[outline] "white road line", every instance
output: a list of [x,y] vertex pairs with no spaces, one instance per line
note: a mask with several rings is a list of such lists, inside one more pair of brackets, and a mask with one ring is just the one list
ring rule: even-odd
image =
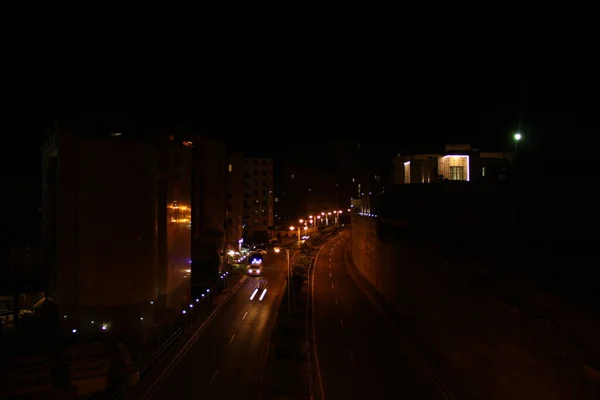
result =
[[[312,324],[311,329],[312,348],[314,353],[314,357],[320,395],[320,400],[325,400],[326,397],[324,392],[322,375],[321,374],[316,335],[315,312],[315,295],[314,297],[315,279],[316,275],[315,273],[318,257],[324,246],[322,246],[315,256],[315,261],[311,270],[309,270],[310,296],[310,307],[307,307],[307,322],[310,314]],[[307,332],[308,330],[308,322],[307,324]]]
[[331,268],[331,264],[329,264],[329,268]]
[[353,354],[351,350],[348,350],[348,353],[351,361],[354,367],[356,367],[357,364],[356,364]]
[[247,311],[246,311],[242,318],[243,321],[246,317],[248,313]]
[[341,318],[339,318],[340,324],[343,330],[344,326],[343,319]]
[[338,307],[339,305],[339,303],[337,297],[335,297],[335,302]]
[[209,383],[209,385],[210,387],[213,383],[219,371],[218,368],[214,373]]
[[331,285],[333,290],[335,287],[333,281]]
[[332,278],[332,273],[330,272],[329,276],[330,274],[330,278]]
[[329,261],[331,261],[331,258],[329,258]]
[[181,360],[198,338],[205,330],[206,328],[222,309],[243,284],[247,279],[244,275],[233,288],[221,304],[218,305],[210,314],[207,318],[193,334],[191,338],[186,342],[181,350],[175,355],[170,363],[166,366],[165,366],[160,374],[154,381],[150,387],[138,397],[145,399],[150,398],[158,387],[162,384],[165,378],[171,373],[173,369]]
[[232,343],[235,337],[235,334],[233,334],[231,338],[229,343]]

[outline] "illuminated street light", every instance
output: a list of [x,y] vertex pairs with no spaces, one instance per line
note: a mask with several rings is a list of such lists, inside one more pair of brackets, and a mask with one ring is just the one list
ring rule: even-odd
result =
[[[301,229],[299,227],[297,230],[297,234],[298,238],[297,247],[299,248],[301,244],[301,238],[300,233]],[[290,230],[293,231],[296,229],[294,226],[290,226]]]
[[514,154],[513,159],[513,168],[517,169],[517,159],[519,148],[519,143],[522,139],[522,135],[518,132],[514,134],[515,146]]

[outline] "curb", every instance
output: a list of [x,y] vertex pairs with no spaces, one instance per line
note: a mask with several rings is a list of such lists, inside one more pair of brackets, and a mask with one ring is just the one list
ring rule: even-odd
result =
[[[314,360],[316,376],[318,379],[318,383],[320,394],[320,396],[315,395],[313,387],[314,387],[314,380],[310,374],[309,378],[310,394],[310,399],[320,398],[321,400],[325,400],[324,388],[320,370],[316,337],[314,303],[314,271],[316,268],[316,263],[321,250],[330,242],[335,239],[339,239],[339,233],[338,233],[325,242],[319,249],[314,257],[314,261],[309,268],[308,279],[308,298],[306,316],[306,341],[309,351],[307,351],[308,359],[307,361],[309,369],[309,373],[312,373],[312,363],[311,352],[314,352]],[[310,331],[309,329],[309,320],[312,324]],[[308,317],[310,313],[312,315],[312,319]]]

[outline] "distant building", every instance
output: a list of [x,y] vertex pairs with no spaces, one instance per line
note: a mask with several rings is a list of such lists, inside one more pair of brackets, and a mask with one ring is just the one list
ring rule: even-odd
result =
[[510,159],[510,154],[499,152],[481,152],[476,149],[472,149],[469,144],[463,145],[446,145],[443,152],[435,153],[422,153],[400,154],[393,160],[394,166],[394,184],[429,183],[447,181],[484,181],[501,179]]
[[272,236],[273,218],[273,158],[244,158],[244,187],[243,216],[242,220],[244,237],[252,241],[266,241]]
[[225,230],[226,239],[228,250],[239,250],[243,238],[242,219],[244,211],[244,156],[242,152],[236,151],[229,153],[228,157],[227,174],[227,204]]
[[275,209],[276,225],[280,224],[276,220],[295,220],[339,208],[338,184],[328,171],[309,164],[296,164],[287,162],[279,171],[277,178]]
[[134,316],[152,302],[158,308],[176,310],[189,301],[190,288],[191,238],[191,175],[192,149],[174,133],[153,131],[122,117],[110,118],[100,115],[88,115],[83,118],[64,120],[55,126],[43,147],[43,207],[42,237],[49,278],[49,291],[64,313],[89,322],[92,318],[134,323]]

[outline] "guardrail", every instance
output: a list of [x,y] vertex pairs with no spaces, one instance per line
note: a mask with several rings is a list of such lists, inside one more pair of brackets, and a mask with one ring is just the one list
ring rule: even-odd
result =
[[[178,341],[186,332],[196,324],[208,309],[214,299],[228,284],[229,273],[225,272],[220,274],[215,284],[211,287],[206,289],[205,293],[199,294],[197,298],[193,299],[189,309],[183,309],[178,320],[175,325],[177,328],[173,334],[143,363],[138,372],[139,380],[143,379],[151,369]],[[134,389],[135,385],[131,381],[128,375],[107,399],[113,400],[119,400],[124,398],[126,394]]]

